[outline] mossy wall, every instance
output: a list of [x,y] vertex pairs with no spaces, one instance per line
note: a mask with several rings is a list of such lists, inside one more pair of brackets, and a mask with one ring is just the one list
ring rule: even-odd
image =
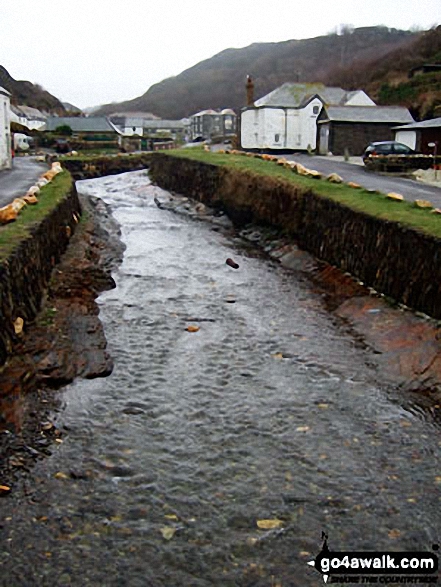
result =
[[299,245],[319,258],[350,273],[368,285],[400,302],[437,318],[441,318],[441,240],[393,222],[386,221],[352,210],[341,204],[279,179],[254,175],[250,173],[163,154],[155,154],[150,161],[150,176],[160,187],[192,197],[210,205],[222,207],[237,224],[253,222],[273,225],[295,238]]
[[119,155],[107,155],[84,157],[64,157],[60,159],[62,166],[69,171],[75,180],[91,179],[130,171],[145,169],[149,164],[152,153],[139,153],[141,154]]
[[0,365],[4,364],[16,338],[14,323],[18,317],[23,318],[25,327],[28,322],[34,319],[39,310],[44,292],[49,282],[51,271],[67,247],[71,236],[75,230],[76,222],[74,215],[78,219],[81,214],[81,209],[77,193],[73,183],[69,190],[56,207],[49,211],[47,215],[32,228],[29,236],[19,241],[12,251],[5,259],[0,261]]

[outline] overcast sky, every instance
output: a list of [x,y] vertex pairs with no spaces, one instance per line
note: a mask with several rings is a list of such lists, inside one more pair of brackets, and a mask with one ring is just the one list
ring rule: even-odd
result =
[[327,34],[343,23],[359,26],[383,25],[401,29],[418,27],[424,30],[441,23],[441,0],[138,0],[0,0],[0,19],[1,49],[0,62],[14,78],[38,83],[57,97],[81,108],[138,97],[155,83],[174,75],[227,48],[240,48],[255,42],[277,42],[292,39],[310,38]]

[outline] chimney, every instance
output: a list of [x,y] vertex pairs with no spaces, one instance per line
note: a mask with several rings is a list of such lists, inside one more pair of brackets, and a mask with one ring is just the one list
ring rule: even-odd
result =
[[253,106],[254,104],[254,83],[252,80],[251,76],[248,75],[247,78],[246,88],[247,96],[247,106]]

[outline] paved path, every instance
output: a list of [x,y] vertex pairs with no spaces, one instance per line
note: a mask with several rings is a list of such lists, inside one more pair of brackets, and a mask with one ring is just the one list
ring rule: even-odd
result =
[[16,197],[23,196],[27,191],[37,180],[42,173],[47,170],[47,165],[36,161],[34,157],[15,157],[13,164],[13,168],[9,170],[0,171],[0,206],[4,206],[11,202]]
[[367,171],[364,166],[337,160],[332,157],[313,157],[303,154],[295,154],[284,156],[289,160],[294,160],[308,167],[327,174],[334,172],[338,173],[346,181],[352,181],[358,183],[368,189],[375,189],[384,193],[395,192],[402,194],[406,200],[426,199],[431,201],[436,207],[441,207],[441,188],[426,184],[415,180],[398,177]]

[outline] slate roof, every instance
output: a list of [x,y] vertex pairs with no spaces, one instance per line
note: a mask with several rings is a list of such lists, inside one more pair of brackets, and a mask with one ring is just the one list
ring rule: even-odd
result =
[[21,113],[21,115],[23,115],[29,120],[42,120],[40,121],[46,120],[47,117],[39,110],[35,108],[24,105],[18,105],[17,108]]
[[208,110],[203,110],[191,116],[190,118],[207,115],[219,115],[220,113],[212,109],[206,109]]
[[160,118],[152,113],[139,111],[129,111],[125,112],[120,112],[112,113],[110,116],[111,119],[116,118],[139,119],[146,120],[159,120]]
[[328,87],[321,83],[286,83],[255,102],[255,107],[266,106],[274,106],[300,108],[309,102],[313,96],[318,95],[322,100],[326,104],[340,105],[346,103],[348,99],[354,95],[354,92],[348,92],[342,88],[334,87]]
[[441,118],[436,118],[420,122],[414,122],[410,124],[401,126],[394,127],[394,130],[415,130],[427,128],[441,128]]
[[73,132],[98,132],[115,133],[122,134],[106,117],[49,117],[46,122],[45,130],[54,131],[58,126],[67,125],[71,128]]
[[354,123],[358,122],[371,123],[412,123],[414,120],[407,108],[396,106],[326,106],[321,122],[335,121],[342,122],[350,122]]
[[182,129],[185,127],[184,122],[181,120],[146,120],[143,124],[144,128],[167,129],[181,128]]

